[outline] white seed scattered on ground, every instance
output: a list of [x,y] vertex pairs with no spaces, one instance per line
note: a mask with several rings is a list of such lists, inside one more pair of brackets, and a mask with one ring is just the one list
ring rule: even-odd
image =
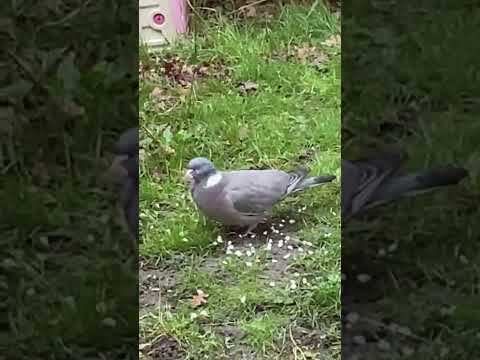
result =
[[271,251],[272,247],[272,242],[268,242],[266,246],[266,250],[269,251]]
[[362,283],[365,283],[371,280],[371,276],[367,274],[361,274],[357,275],[357,280]]
[[305,250],[301,247],[299,247],[296,249],[300,252],[303,252]]
[[280,223],[279,226],[279,228],[283,228],[284,226],[284,224]]
[[287,248],[289,250],[293,250],[293,246],[292,245],[288,245]]
[[263,235],[267,235],[268,233],[268,231],[264,231],[263,234]]
[[284,258],[282,259],[288,259],[291,255],[292,254],[288,253],[282,257]]
[[240,257],[244,254],[239,250],[236,250],[234,254],[239,257]]
[[252,234],[251,233],[250,238],[252,238],[252,239],[256,237],[256,234]]
[[310,247],[314,245],[312,243],[307,241],[303,241],[302,243],[306,246]]
[[364,336],[360,335],[357,335],[353,337],[353,342],[358,345],[364,345],[366,344],[366,340]]
[[282,219],[281,222],[284,223],[286,222],[285,219]]
[[248,257],[252,256],[252,252],[250,250],[246,250],[246,254]]
[[227,265],[228,263],[228,262],[224,260],[225,261],[222,261],[223,266],[224,265]]
[[278,245],[277,244],[278,248],[282,248],[284,244],[283,240],[279,240]]
[[280,236],[284,236],[284,233],[282,232],[281,231]]
[[285,238],[285,241],[290,241],[291,239],[291,237],[287,235]]
[[315,254],[314,253],[312,250],[308,250],[308,254],[311,255]]
[[276,263],[279,261],[275,259],[272,259],[271,261],[272,263]]
[[290,219],[289,222],[290,224],[294,224],[296,221],[294,219]]
[[247,262],[244,264],[248,267],[252,267],[253,265],[253,263],[251,262]]
[[332,234],[330,233],[326,233],[325,232],[324,237],[328,238],[331,237]]
[[183,242],[187,242],[190,241],[186,238],[183,238],[182,240]]
[[223,240],[221,235],[218,236],[216,241],[218,242],[216,243],[223,243]]
[[271,281],[273,282],[270,282],[269,285],[270,287],[274,287],[275,286],[275,282]]

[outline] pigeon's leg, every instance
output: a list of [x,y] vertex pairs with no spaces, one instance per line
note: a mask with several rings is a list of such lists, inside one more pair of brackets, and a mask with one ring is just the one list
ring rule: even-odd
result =
[[250,225],[245,233],[240,236],[243,237],[247,237],[248,235],[252,235],[255,233],[251,232],[257,227],[259,223],[258,222]]

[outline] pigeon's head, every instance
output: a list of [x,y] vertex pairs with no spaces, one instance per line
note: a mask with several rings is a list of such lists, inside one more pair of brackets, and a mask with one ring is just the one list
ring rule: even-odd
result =
[[123,178],[129,176],[138,179],[138,169],[139,133],[138,128],[130,128],[121,134],[114,147],[114,151],[115,157],[109,169],[105,175],[111,177],[116,178],[114,177]]
[[193,159],[188,163],[185,178],[190,182],[198,183],[212,175],[216,173],[216,169],[212,162],[206,158],[198,157]]

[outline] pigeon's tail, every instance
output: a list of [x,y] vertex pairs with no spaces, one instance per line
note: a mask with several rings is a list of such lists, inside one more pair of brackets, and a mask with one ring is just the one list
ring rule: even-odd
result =
[[295,187],[292,191],[292,193],[298,192],[310,188],[322,185],[330,182],[336,179],[336,176],[332,175],[322,175],[324,176],[320,176],[308,177],[301,180]]
[[430,191],[440,187],[457,184],[463,179],[468,176],[468,171],[462,168],[444,167],[420,172],[413,174],[391,178],[385,181],[375,192],[371,200],[371,203],[385,202],[391,201],[404,196],[411,196]]

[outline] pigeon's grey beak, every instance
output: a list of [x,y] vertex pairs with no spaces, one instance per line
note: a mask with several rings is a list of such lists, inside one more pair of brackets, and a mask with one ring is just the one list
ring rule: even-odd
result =
[[189,182],[192,182],[193,180],[193,170],[189,169],[185,172],[185,174],[184,179]]

